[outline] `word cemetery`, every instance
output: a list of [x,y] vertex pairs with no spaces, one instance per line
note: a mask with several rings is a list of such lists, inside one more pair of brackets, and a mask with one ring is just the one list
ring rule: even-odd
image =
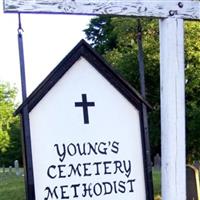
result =
[[[148,140],[143,132],[140,110],[140,105],[145,103],[136,92],[130,92],[130,88],[123,81],[107,68],[102,70],[95,62],[96,53],[92,53],[92,58],[80,59],[82,55],[76,53],[74,57],[71,53],[67,58],[70,64],[73,59],[74,68],[64,60],[30,96],[24,102],[17,112],[22,114],[24,129],[24,138],[26,155],[27,179],[28,200],[34,200],[36,195],[36,199],[47,198],[44,193],[44,188],[49,187],[45,191],[50,196],[62,195],[57,198],[72,198],[77,196],[81,198],[94,198],[101,195],[101,199],[114,199],[118,195],[117,199],[126,199],[149,200],[153,199],[150,171],[151,173],[148,145]],[[184,20],[200,20],[200,0],[184,0],[180,1],[174,0],[158,0],[154,1],[144,0],[66,0],[59,1],[52,0],[4,0],[4,9],[6,13],[68,14],[125,16],[155,18],[159,19],[160,37],[160,79],[161,113],[162,184],[162,200],[186,200],[186,170],[185,147],[185,80],[184,47]],[[53,154],[55,143],[60,147],[64,144],[79,144],[88,143],[93,144],[102,142],[119,142],[119,153],[109,153],[105,156],[101,154],[77,156],[76,162],[69,156],[66,164],[58,163],[52,164],[51,160],[56,161],[58,156]],[[69,177],[71,184],[66,186],[59,176],[68,176],[71,170],[68,166],[73,163],[77,175]],[[98,183],[94,183],[96,162],[101,162],[98,167],[110,173],[98,177]],[[131,168],[129,179],[124,180],[124,173],[118,173],[125,170],[125,166]],[[43,174],[47,174],[48,166],[56,166],[49,169],[49,173],[53,173],[54,179]],[[85,173],[92,175],[80,178],[78,174],[79,170],[81,175]],[[28,122],[26,115],[30,116],[30,131]],[[55,186],[54,187],[46,186],[46,182]],[[20,73],[23,81],[25,73]],[[88,62],[95,67],[88,67]],[[116,94],[115,88],[122,95]],[[66,165],[65,169],[57,166]],[[101,75],[108,81],[103,81]],[[92,197],[85,196],[91,193]],[[23,82],[22,89],[26,86]],[[84,161],[87,156],[89,161]],[[60,187],[59,195],[57,187]],[[120,161],[117,165],[115,161]],[[22,61],[21,67],[24,68]],[[95,68],[96,71],[90,70]],[[85,184],[87,181],[87,189]]]

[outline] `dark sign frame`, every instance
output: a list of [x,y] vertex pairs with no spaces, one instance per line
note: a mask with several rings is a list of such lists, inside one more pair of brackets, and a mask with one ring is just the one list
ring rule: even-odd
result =
[[74,48],[57,66],[31,94],[19,107],[14,114],[20,114],[22,119],[23,133],[24,154],[25,166],[26,185],[27,193],[27,200],[35,200],[35,193],[34,176],[32,160],[31,141],[30,136],[29,117],[27,118],[24,117],[24,109],[29,113],[36,105],[48,92],[59,80],[73,65],[80,57],[84,57],[104,78],[108,81],[139,111],[141,132],[142,148],[143,154],[144,172],[145,178],[146,200],[153,200],[153,195],[152,172],[151,162],[150,155],[150,148],[148,135],[146,135],[144,130],[143,115],[143,111],[142,106],[144,103],[147,107],[151,107],[142,97],[138,92],[125,81],[115,72],[111,68],[100,55],[99,55],[82,39]]

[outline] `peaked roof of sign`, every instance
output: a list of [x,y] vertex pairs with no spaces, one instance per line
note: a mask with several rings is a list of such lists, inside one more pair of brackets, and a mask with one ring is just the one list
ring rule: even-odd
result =
[[136,90],[125,81],[115,72],[114,72],[101,56],[97,54],[85,40],[81,40],[71,51],[52,71],[41,83],[26,99],[18,108],[15,112],[15,115],[22,113],[23,107],[27,106],[29,113],[36,105],[48,92],[59,80],[73,65],[81,56],[83,57],[101,74],[130,102],[138,109],[142,102],[150,108],[151,107]]

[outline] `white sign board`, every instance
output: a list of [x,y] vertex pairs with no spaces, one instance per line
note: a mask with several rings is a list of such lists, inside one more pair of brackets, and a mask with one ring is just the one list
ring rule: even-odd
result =
[[[145,159],[145,150],[140,110],[138,110],[139,104],[135,106],[109,81],[100,72],[105,70],[98,65],[99,69],[95,68],[84,56],[80,55],[80,57],[73,59],[73,64],[70,68],[65,65],[65,60],[57,67],[57,71],[53,71],[55,76],[47,78],[47,81],[29,97],[29,103],[36,100],[38,93],[45,92],[40,99],[30,110],[29,114],[30,120],[30,131],[32,150],[33,169],[35,188],[35,200],[46,199],[100,199],[104,200],[121,199],[131,200],[136,199],[144,200],[148,199],[146,177],[145,170],[146,166]],[[55,84],[49,89],[42,90],[51,82],[51,78],[57,79]],[[87,52],[87,44],[83,41],[78,44],[78,50],[84,46]],[[67,71],[58,78],[59,70],[68,67]],[[90,59],[99,60],[93,55]],[[135,101],[142,101],[135,96]],[[113,77],[109,75],[114,81],[117,76]],[[76,52],[70,55],[76,57]]]

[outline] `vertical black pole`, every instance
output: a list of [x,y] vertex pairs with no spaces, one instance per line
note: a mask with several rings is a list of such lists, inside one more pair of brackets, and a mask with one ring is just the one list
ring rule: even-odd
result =
[[[145,69],[144,62],[144,56],[142,42],[142,29],[140,19],[138,19],[137,31],[138,31],[137,39],[138,47],[138,60],[139,68],[140,84],[140,89],[141,95],[142,95],[144,99],[146,99],[145,82],[145,76],[144,67]],[[147,109],[145,104],[143,104],[144,125],[145,131],[148,135],[149,130],[148,132],[148,118]]]
[[[145,66],[144,65],[144,56],[142,42],[142,28],[140,19],[138,19],[137,23],[137,30],[138,34],[137,34],[138,52],[138,57],[139,69],[140,83],[140,87],[141,95],[142,95],[144,99],[146,99],[145,82],[145,75],[144,70]],[[148,173],[147,176],[152,176],[152,169],[150,148],[149,137],[148,117],[147,108],[145,104],[143,102],[142,107],[142,111],[144,126],[145,139],[146,151],[146,157],[148,165],[147,168]],[[153,188],[152,179],[148,177],[148,180],[152,181],[148,184],[149,188],[148,188],[150,196],[153,197],[153,190],[150,188]]]
[[[30,133],[30,129],[29,116],[28,109],[27,105],[23,107],[22,113],[22,117],[23,135],[24,161],[25,178],[26,188],[26,199],[29,200],[35,200],[34,184],[33,169],[32,157],[31,146]],[[21,22],[20,13],[19,15],[19,19],[18,38],[19,55],[20,67],[21,80],[22,98],[23,102],[25,101],[27,96],[26,89],[25,67],[24,58],[23,39],[23,38],[22,34],[23,30],[21,26]]]

